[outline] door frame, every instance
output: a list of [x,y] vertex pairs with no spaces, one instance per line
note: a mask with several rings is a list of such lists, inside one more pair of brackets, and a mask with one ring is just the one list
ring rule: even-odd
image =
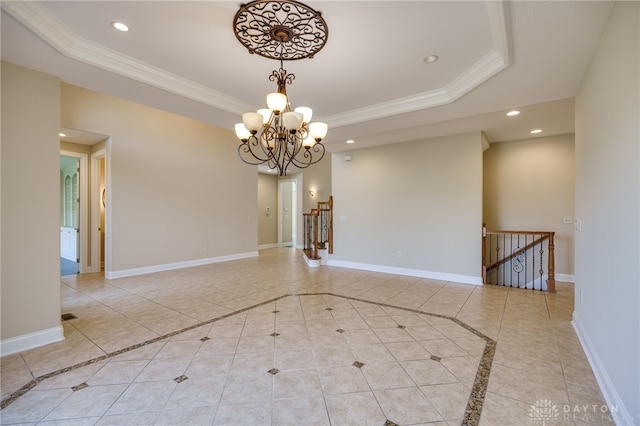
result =
[[[102,194],[100,190],[100,162],[104,157],[105,163],[105,194],[106,198],[105,203],[105,254],[105,273],[110,259],[110,251],[108,248],[108,241],[107,234],[109,217],[107,208],[110,204],[110,193],[107,189],[109,185],[107,161],[107,149],[103,148],[91,154],[91,225],[92,223],[90,234],[92,272],[101,272],[101,241],[100,218],[100,206],[102,202]],[[108,138],[107,145],[110,139]]]
[[88,250],[87,239],[89,227],[88,226],[88,208],[89,204],[88,195],[88,154],[64,150],[60,150],[60,155],[79,159],[79,185],[78,192],[80,201],[78,206],[79,212],[79,235],[78,239],[79,243],[79,250],[77,254],[80,260],[79,265],[79,273],[84,273],[89,272],[88,261]]

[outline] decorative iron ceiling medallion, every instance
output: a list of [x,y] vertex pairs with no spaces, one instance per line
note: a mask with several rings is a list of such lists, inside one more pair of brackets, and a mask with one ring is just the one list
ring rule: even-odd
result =
[[306,58],[311,58],[324,47],[328,37],[328,28],[320,12],[315,10],[304,4],[293,0],[257,0],[241,5],[234,18],[234,32],[237,38],[250,52],[270,59],[283,60],[296,60]]

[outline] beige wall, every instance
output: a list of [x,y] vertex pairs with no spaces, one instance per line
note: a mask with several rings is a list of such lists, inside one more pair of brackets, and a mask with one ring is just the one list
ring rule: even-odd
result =
[[[303,212],[310,212],[312,208],[317,208],[318,201],[327,201],[332,193],[332,157],[331,153],[326,153],[323,159],[318,163],[304,170],[302,188],[297,189],[302,192],[303,207]],[[316,193],[313,198],[309,193],[310,189],[315,189]],[[298,240],[302,243],[302,236]]]
[[[59,169],[59,80],[54,77],[3,62],[1,73],[2,80],[1,171],[1,327],[2,353],[7,350],[9,339],[34,334],[32,343],[43,344],[62,338],[60,303]],[[29,346],[30,342],[26,336],[24,345]]]
[[576,233],[575,300],[574,326],[578,332],[604,395],[608,402],[619,410],[616,423],[622,425],[640,424],[640,150],[640,2],[615,2],[611,15],[576,98],[576,118],[575,141],[576,175],[575,212],[582,229]]
[[[264,173],[258,173],[258,206],[257,210],[258,226],[258,246],[270,246],[277,245],[278,241],[277,229],[278,219],[278,176]],[[267,214],[267,207],[269,211]]]
[[574,272],[574,224],[563,224],[564,217],[574,218],[574,135],[570,134],[491,144],[491,148],[484,152],[483,207],[483,217],[489,230],[522,230],[551,231],[555,232],[556,274],[570,275],[564,279],[572,279]]
[[111,136],[107,149],[107,252],[111,243],[111,259],[107,258],[106,272],[114,275],[140,272],[178,263],[183,264],[228,256],[254,255],[257,248],[257,181],[255,168],[242,166],[237,156],[237,140],[232,132],[190,119],[66,84],[61,85],[61,126]]
[[60,151],[68,151],[76,153],[90,154],[95,151],[93,151],[93,146],[64,141],[60,141]]
[[[425,140],[333,154],[333,194],[335,199],[334,222],[335,249],[333,259],[340,262],[371,264],[417,271],[423,271],[425,275],[449,274],[453,280],[479,282],[481,267],[482,185],[482,163],[481,132]],[[343,160],[346,155],[351,155],[351,161]]]

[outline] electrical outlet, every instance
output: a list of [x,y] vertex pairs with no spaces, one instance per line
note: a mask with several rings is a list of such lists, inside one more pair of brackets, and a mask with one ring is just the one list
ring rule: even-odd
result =
[[572,224],[573,222],[573,217],[569,216],[565,216],[563,219],[563,223],[566,224]]
[[402,252],[401,251],[397,251],[397,256],[399,259],[402,255]]

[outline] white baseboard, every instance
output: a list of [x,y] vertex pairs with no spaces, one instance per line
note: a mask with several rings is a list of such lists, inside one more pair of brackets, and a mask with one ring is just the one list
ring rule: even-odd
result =
[[106,271],[104,276],[108,279],[114,279],[147,274],[156,272],[160,272],[191,267],[236,260],[258,256],[258,252],[257,251],[251,252],[208,258],[165,264],[114,271]]
[[267,244],[259,245],[258,248],[260,250],[273,248],[277,248],[280,247],[280,244],[276,243],[270,243],[272,244]]
[[555,276],[555,280],[558,281],[575,283],[575,276],[571,274],[566,274],[556,273]]
[[386,273],[393,274],[440,280],[466,284],[483,285],[481,276],[472,276],[437,272],[404,268],[393,267],[380,265],[367,264],[341,261],[329,259],[327,265],[332,266]]
[[630,415],[608,373],[579,317],[574,310],[572,324],[596,378],[598,384],[611,414],[614,420],[617,425],[628,425],[637,424],[638,418]]
[[13,354],[38,347],[64,340],[64,331],[62,325],[28,334],[6,339],[0,341],[0,356],[4,356]]

